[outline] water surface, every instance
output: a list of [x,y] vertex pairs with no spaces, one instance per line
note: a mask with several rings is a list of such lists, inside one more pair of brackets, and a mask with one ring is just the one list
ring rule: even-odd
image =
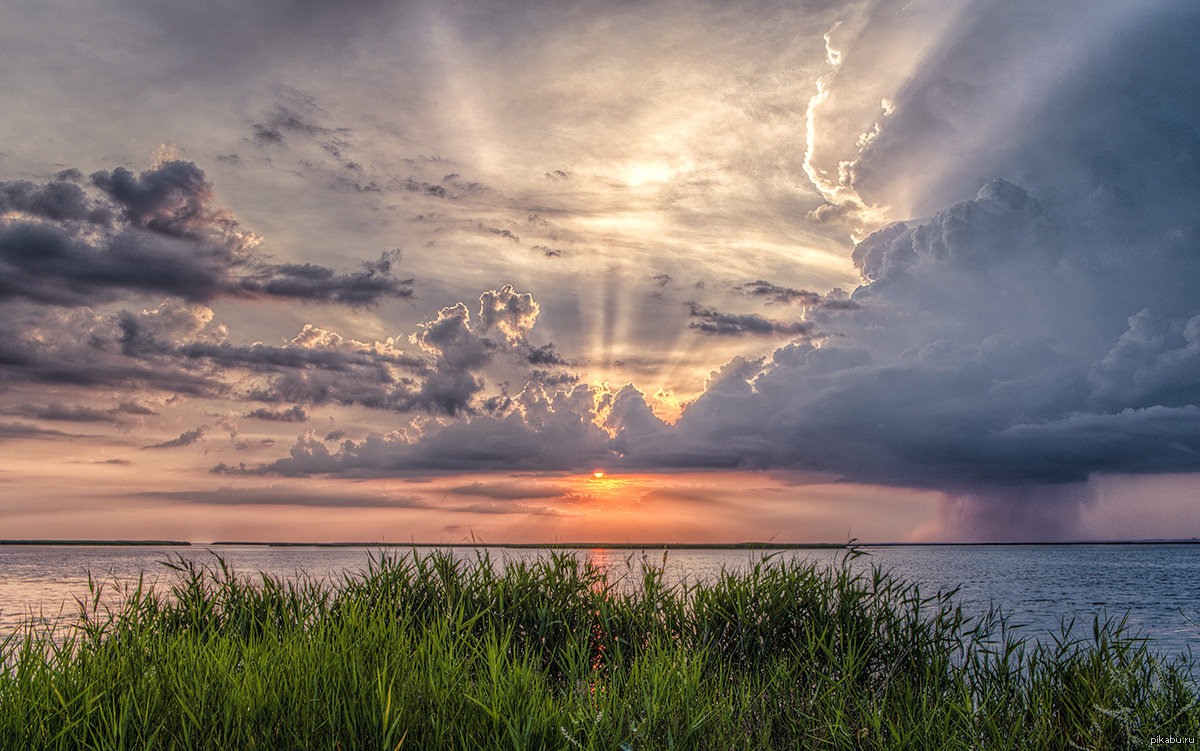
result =
[[[1174,544],[1106,545],[1035,545],[866,547],[868,554],[850,563],[864,570],[876,564],[920,585],[923,593],[959,587],[957,599],[971,616],[996,605],[1036,638],[1050,638],[1064,620],[1075,620],[1087,634],[1095,617],[1128,617],[1129,624],[1162,651],[1179,655],[1200,647],[1200,545]],[[172,574],[161,562],[181,558],[212,564],[218,554],[240,574],[265,573],[290,579],[301,574],[332,580],[363,570],[379,549],[348,547],[193,546],[189,547],[97,546],[0,546],[0,635],[31,618],[50,621],[73,617],[78,610],[75,598],[86,598],[88,571],[98,580],[136,582],[139,577],[163,587]],[[668,582],[714,580],[722,570],[745,570],[769,555],[836,565],[845,552],[834,549],[792,549],[775,552],[703,549],[667,551],[665,577]],[[573,550],[610,571],[612,576],[633,579],[643,557],[655,565],[663,565],[663,549],[632,549]],[[544,549],[453,548],[454,555],[471,559],[485,551],[496,564],[548,555]],[[390,548],[387,554],[402,554],[412,548]]]

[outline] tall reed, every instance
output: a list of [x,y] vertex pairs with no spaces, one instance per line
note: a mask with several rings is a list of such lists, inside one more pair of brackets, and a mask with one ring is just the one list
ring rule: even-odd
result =
[[996,612],[969,619],[950,592],[922,593],[916,586],[850,560],[829,566],[767,558],[745,573],[725,572],[716,581],[667,585],[663,567],[631,560],[624,580],[566,552],[498,566],[481,552],[475,561],[415,552],[373,557],[366,571],[330,582],[237,576],[219,557],[206,566],[175,558],[169,587],[161,592],[140,582],[131,584],[117,607],[104,607],[103,583],[92,582],[75,622],[54,629],[29,625],[0,644],[0,749],[595,749],[987,749],[1146,748],[1155,735],[1200,736],[1198,692],[1188,663],[1159,658],[1119,620],[1096,620],[1086,639],[1066,627],[1056,639],[1031,642]]

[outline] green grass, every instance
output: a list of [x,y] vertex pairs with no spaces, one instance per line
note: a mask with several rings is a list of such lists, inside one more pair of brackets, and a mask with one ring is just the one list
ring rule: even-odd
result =
[[204,567],[176,558],[169,592],[134,585],[114,611],[102,606],[102,586],[93,583],[74,624],[51,629],[28,626],[0,646],[0,749],[607,749],[1146,749],[1153,735],[1200,736],[1200,710],[1188,663],[1162,661],[1118,622],[1096,622],[1086,641],[1066,636],[1040,644],[1020,639],[997,613],[969,620],[949,592],[926,595],[885,573],[849,563],[853,550],[840,565],[822,566],[769,558],[746,573],[726,573],[715,582],[667,587],[661,567],[630,563],[631,580],[618,581],[566,552],[504,566],[457,560],[446,552],[377,557],[366,572],[331,582],[236,577],[219,558]]

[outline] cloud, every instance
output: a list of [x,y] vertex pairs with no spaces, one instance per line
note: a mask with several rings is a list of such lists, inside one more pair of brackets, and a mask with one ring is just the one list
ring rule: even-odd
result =
[[21,440],[29,438],[49,438],[82,437],[51,429],[45,429],[25,423],[0,422],[0,441],[17,439]]
[[707,335],[735,337],[746,336],[769,336],[798,337],[810,335],[813,331],[812,326],[805,322],[793,322],[787,323],[775,321],[756,314],[732,314],[720,312],[713,308],[702,306],[696,303],[689,303],[689,316],[693,319],[688,327]]
[[516,293],[511,285],[506,285],[500,289],[483,293],[480,298],[480,330],[485,333],[494,328],[501,332],[509,341],[523,340],[536,322],[540,307],[529,293],[522,294]]
[[264,261],[255,250],[261,241],[250,232],[243,231],[229,212],[215,207],[215,194],[203,171],[192,162],[170,161],[136,175],[123,167],[94,173],[89,181],[102,195],[90,199],[79,186],[59,180],[42,186],[22,182],[0,184],[0,301],[19,300],[62,306],[94,305],[136,294],[168,295],[197,303],[222,297],[298,300],[366,306],[384,299],[411,296],[411,280],[399,279],[393,273],[399,252],[384,253],[377,261],[364,263],[361,272],[342,273],[315,264],[275,264]]
[[448,488],[446,492],[458,495],[473,496],[482,496],[493,500],[506,501],[532,499],[540,499],[561,498],[569,492],[567,488],[558,486],[546,486],[534,484],[516,483],[484,483],[476,481],[465,485]]
[[28,181],[0,182],[0,215],[19,213],[56,221],[85,221],[95,224],[104,225],[110,221],[110,215],[103,209],[94,207],[88,199],[83,189],[67,180],[78,179],[78,171],[63,174],[52,182],[40,186]]
[[65,405],[61,403],[51,403],[46,405],[26,404],[3,410],[7,414],[52,421],[87,422],[115,422],[115,410],[103,410],[83,405]]
[[0,410],[5,414],[52,421],[79,422],[117,422],[123,414],[141,416],[158,414],[143,406],[130,402],[123,402],[115,407],[104,409],[80,404],[68,405],[58,402],[53,402],[46,404],[20,404]]
[[207,430],[207,426],[199,426],[197,428],[183,432],[179,437],[170,440],[155,444],[144,446],[143,449],[160,449],[184,447],[191,445],[199,441]]
[[[174,345],[161,342],[154,347],[120,326],[121,316],[112,317],[99,315],[89,308],[45,308],[25,303],[9,303],[0,322],[0,384],[27,383],[86,388],[154,389],[175,394],[217,395],[227,387],[213,372],[202,372],[161,356]],[[211,310],[197,311],[191,306],[169,303],[153,311],[144,311],[140,318],[159,336],[187,337],[196,325],[206,325],[211,318]],[[118,411],[134,414],[139,413],[118,407]]]
[[[452,417],[474,413],[485,400],[483,372],[499,358],[501,367],[534,368],[531,377],[548,384],[572,384],[577,378],[558,369],[568,366],[551,344],[533,346],[527,337],[537,318],[538,302],[508,286],[481,294],[479,316],[474,322],[464,302],[442,309],[435,317],[420,324],[414,334],[365,343],[307,323],[295,337],[280,344],[233,345],[227,328],[207,306],[167,300],[154,309],[100,316],[83,310],[43,312],[41,321],[0,338],[13,343],[8,353],[0,348],[0,380],[65,383],[81,386],[138,387],[196,395],[219,395],[245,402],[293,403],[289,409],[256,408],[245,416],[257,419],[300,422],[307,416],[305,405],[342,404],[399,412],[421,412]],[[111,413],[153,414],[148,408],[129,402]]]
[[1118,338],[1110,351],[1095,363],[1088,375],[1089,383],[1093,389],[1091,400],[1095,405],[1140,407],[1161,406],[1178,407],[1193,403],[1200,390],[1200,315],[1185,319],[1163,320],[1154,315],[1150,309],[1144,309],[1128,319],[1129,329]]
[[824,307],[833,309],[850,310],[857,308],[859,303],[854,302],[844,290],[836,288],[825,294],[778,285],[762,280],[759,280],[736,286],[734,292],[751,297],[768,299],[768,303],[795,305],[806,308]]
[[[288,106],[280,104],[261,122],[252,124],[251,128],[254,141],[261,145],[281,145],[286,143],[286,134],[295,134],[310,137],[329,135],[336,131],[316,124],[303,114]],[[312,106],[311,98],[308,98],[307,105]]]
[[144,416],[158,415],[158,413],[146,406],[133,401],[126,401],[119,404],[115,411],[119,413]]
[[427,423],[423,432],[372,434],[359,442],[345,441],[332,452],[312,434],[301,436],[286,457],[254,468],[217,466],[213,472],[232,474],[280,474],[284,475],[333,474],[345,476],[401,476],[414,471],[506,471],[537,470],[547,468],[585,470],[614,456],[608,445],[609,435],[592,420],[596,393],[587,385],[577,385],[570,393],[558,392],[551,398],[536,386],[530,386],[516,402],[520,407],[502,416],[479,414],[447,424]]
[[278,411],[265,408],[260,408],[252,411],[244,415],[246,418],[257,419],[266,421],[296,423],[302,423],[308,421],[308,416],[304,409],[297,404],[289,409]]
[[419,509],[432,508],[421,497],[413,495],[375,495],[340,492],[335,494],[292,487],[243,488],[233,487],[223,487],[212,491],[149,491],[133,494],[135,497],[178,502],[220,505],[262,505],[279,506],[283,505],[328,508],[396,508]]

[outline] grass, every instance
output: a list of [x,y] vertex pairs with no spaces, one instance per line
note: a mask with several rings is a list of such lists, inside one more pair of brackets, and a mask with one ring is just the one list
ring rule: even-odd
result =
[[880,570],[851,565],[852,549],[840,564],[826,566],[768,558],[748,572],[723,574],[717,581],[667,587],[661,567],[630,562],[630,580],[618,580],[565,552],[498,567],[485,557],[465,562],[446,552],[375,557],[366,571],[331,582],[236,577],[219,557],[206,566],[175,558],[169,592],[132,584],[119,607],[105,608],[102,585],[92,581],[76,622],[54,628],[29,626],[0,645],[0,749],[514,749],[992,749],[1147,748],[1155,735],[1200,736],[1200,709],[1189,663],[1159,659],[1119,621],[1096,621],[1087,640],[1064,635],[1038,644],[1022,638],[998,613],[967,619],[950,591],[928,595]]

